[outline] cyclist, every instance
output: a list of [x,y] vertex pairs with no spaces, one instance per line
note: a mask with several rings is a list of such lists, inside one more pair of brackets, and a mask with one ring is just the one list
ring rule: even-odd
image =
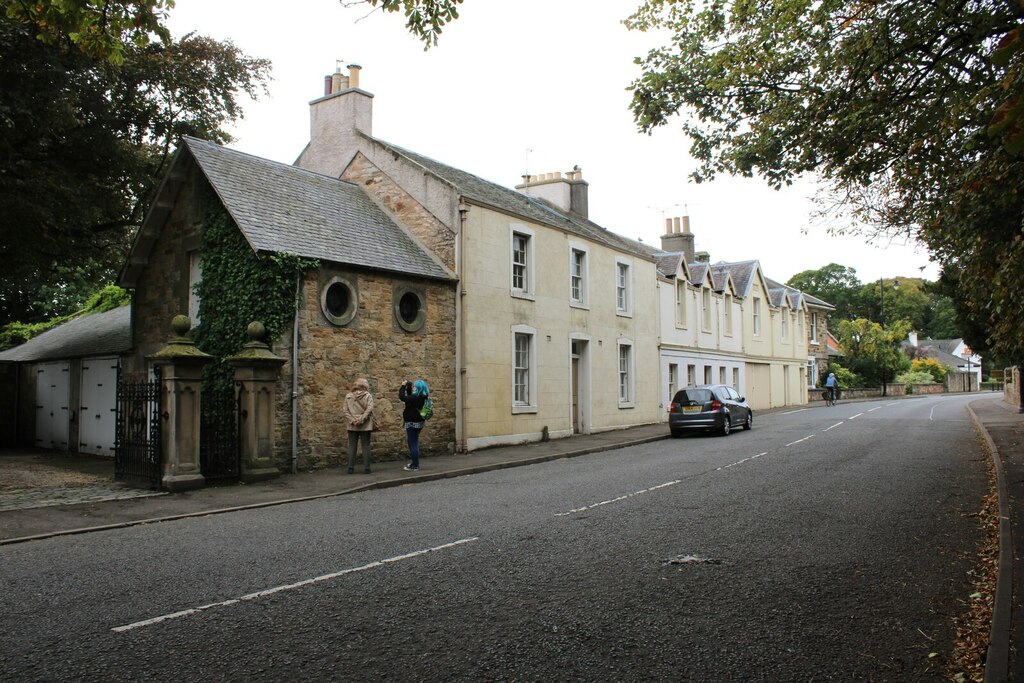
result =
[[838,389],[838,381],[834,373],[829,373],[825,383],[825,387],[826,405],[835,405]]

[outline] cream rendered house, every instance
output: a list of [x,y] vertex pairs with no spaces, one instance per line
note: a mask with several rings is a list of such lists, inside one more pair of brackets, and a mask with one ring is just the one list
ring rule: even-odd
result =
[[456,396],[442,398],[455,403],[457,448],[469,450],[492,445],[527,442],[656,422],[662,418],[658,397],[658,309],[656,261],[649,248],[608,231],[588,219],[588,185],[579,170],[527,177],[513,190],[372,137],[372,95],[358,87],[359,67],[350,65],[348,76],[337,73],[325,80],[325,95],[311,103],[311,140],[296,162],[298,166],[360,184],[391,216],[458,278],[456,317]]
[[662,314],[660,355],[662,380],[661,399],[665,406],[676,390],[686,385],[719,383],[733,386],[756,409],[806,404],[806,365],[808,356],[806,305],[803,293],[766,279],[757,260],[713,264],[693,251],[694,238],[687,217],[668,219],[662,241],[662,251],[658,252],[660,297]]
[[662,379],[660,397],[663,409],[667,408],[676,391],[685,386],[714,383],[729,384],[742,393],[745,382],[745,366],[742,346],[741,309],[730,272],[717,270],[706,263],[692,262],[692,235],[685,217],[680,231],[679,218],[669,220],[667,233],[662,239],[663,247],[680,250],[663,252],[658,259],[661,320],[660,369]]

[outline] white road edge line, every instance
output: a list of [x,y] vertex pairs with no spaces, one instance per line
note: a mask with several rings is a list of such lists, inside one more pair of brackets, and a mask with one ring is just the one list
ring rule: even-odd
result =
[[678,484],[683,480],[674,480],[638,491],[626,494],[590,505],[555,514],[556,517],[567,516],[624,500],[639,495]]
[[858,417],[862,416],[864,413],[859,413],[855,415],[854,415],[847,419],[851,420],[855,419]]
[[294,583],[280,586],[244,595],[240,597],[167,614],[137,622],[111,628],[115,632],[124,632],[187,616],[220,607],[230,606],[244,601],[253,600],[281,592],[337,578],[345,575],[380,567],[393,563],[409,559],[432,552],[442,550],[477,541],[480,537],[471,537],[373,562],[357,567],[350,568],[308,579]]
[[780,413],[781,415],[785,415],[792,414],[809,410],[809,408],[801,408],[803,409],[799,409]]
[[821,431],[826,432],[830,430],[843,424],[845,422],[841,421],[837,423]]
[[789,443],[784,446],[788,447],[797,444],[810,439],[816,436],[812,434],[808,436],[793,442]]

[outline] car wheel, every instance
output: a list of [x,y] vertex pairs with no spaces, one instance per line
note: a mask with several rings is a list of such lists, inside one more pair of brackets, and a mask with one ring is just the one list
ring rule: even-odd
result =
[[728,436],[731,430],[731,418],[729,413],[724,413],[723,418],[723,423],[720,432],[721,436]]
[[752,411],[748,411],[747,419],[744,425],[744,429],[748,431],[752,429],[753,420],[753,416]]
[[672,438],[679,438],[683,435],[683,430],[674,428],[671,428],[670,431]]

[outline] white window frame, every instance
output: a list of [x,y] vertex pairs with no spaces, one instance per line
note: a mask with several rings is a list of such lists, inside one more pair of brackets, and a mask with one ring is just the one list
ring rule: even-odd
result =
[[732,385],[735,390],[739,392],[739,368],[735,367],[732,370]]
[[702,297],[701,312],[702,316],[701,327],[704,332],[710,332],[712,328],[711,322],[712,320],[712,293],[711,288],[704,286],[701,292]]
[[804,322],[805,318],[803,309],[796,312],[797,330],[797,340],[802,342],[805,338],[804,329]]
[[687,386],[696,386],[696,364],[687,364]]
[[733,318],[732,314],[733,300],[733,296],[727,293],[723,295],[724,315],[724,334],[731,337],[733,334]]
[[668,366],[668,401],[670,402],[679,388],[678,383],[679,376],[678,371],[679,365],[671,362]]
[[752,316],[753,320],[752,331],[753,336],[757,337],[761,337],[761,299],[756,296],[752,298]]
[[[514,325],[511,329],[511,400],[513,414],[537,412],[537,377],[538,373],[537,358],[537,329],[526,325]],[[520,371],[517,340],[525,337],[527,344],[526,371],[526,380],[523,385],[527,394],[524,401],[518,398],[516,391],[520,384],[518,375]]]
[[[536,236],[534,230],[526,226],[518,224],[510,225],[509,242],[510,290],[512,296],[531,300],[535,299],[535,270]],[[520,264],[515,261],[517,236],[525,239],[523,256],[525,262]],[[518,265],[523,269],[521,286],[517,286],[516,270]]]
[[617,370],[618,404],[619,408],[632,408],[635,404],[635,359],[633,340],[626,338],[618,338],[617,343]]
[[190,318],[193,328],[199,325],[200,321],[200,299],[194,288],[202,281],[202,260],[200,250],[192,250],[188,252],[188,263],[189,267],[188,282],[188,317]]
[[709,365],[704,365],[703,368],[703,384],[708,385],[713,383],[713,366]]
[[786,341],[788,337],[789,333],[789,313],[784,307],[781,311],[780,321],[781,325],[781,340]]
[[688,288],[685,279],[677,279],[675,283],[675,321],[676,327],[684,329],[687,327],[686,312],[686,300],[688,297]]
[[723,385],[727,384],[726,378],[727,374],[727,370],[725,366],[719,366],[719,384],[723,384]]
[[[574,242],[569,242],[569,300],[572,307],[589,308],[589,249],[585,244]],[[581,257],[580,272],[576,273],[576,257],[578,253]],[[575,292],[577,285],[577,278],[579,291]]]
[[615,291],[616,313],[623,316],[632,316],[632,262],[627,259],[617,257],[615,261]]
[[809,356],[807,363],[807,380],[808,388],[812,389],[816,387],[818,373],[817,370],[818,359],[813,356]]
[[811,343],[817,344],[818,342],[817,336],[818,330],[818,312],[811,312],[810,331],[810,339]]

